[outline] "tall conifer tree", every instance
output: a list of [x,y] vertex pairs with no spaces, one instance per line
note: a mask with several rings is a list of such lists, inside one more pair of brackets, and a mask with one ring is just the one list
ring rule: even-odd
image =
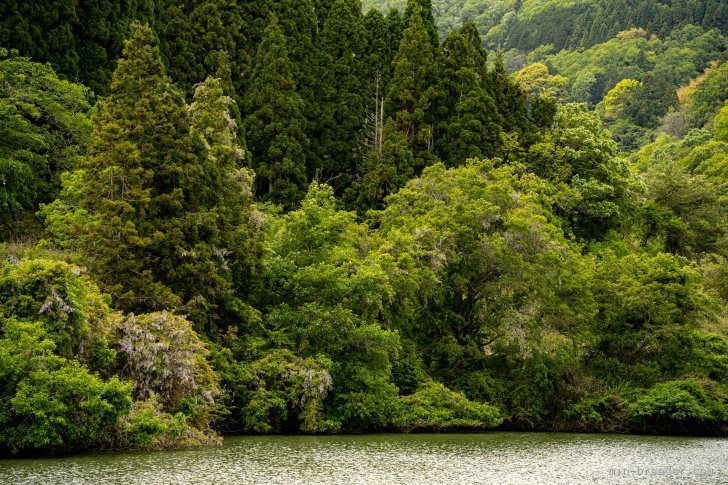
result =
[[499,133],[495,103],[487,90],[488,79],[487,75],[486,56],[477,38],[477,30],[472,34],[473,24],[466,24],[461,32],[453,31],[440,46],[438,54],[438,106],[437,145],[438,153],[443,160],[453,164],[459,164],[470,158],[494,155]]
[[238,4],[238,0],[204,0],[199,2],[162,0],[159,7],[161,11],[160,34],[162,52],[168,66],[170,76],[185,92],[188,97],[192,96],[194,86],[219,69],[221,52],[226,52],[232,81],[237,93],[242,90],[245,79],[244,74],[250,64],[245,47],[246,39],[243,12]]
[[303,113],[304,102],[297,90],[283,32],[276,16],[272,15],[257,53],[255,66],[244,104],[247,112],[246,125],[247,144],[252,156],[252,164],[257,174],[258,193],[266,200],[272,200],[291,208],[303,195],[307,179],[305,153],[307,142],[305,134],[306,121]]
[[[303,113],[307,121],[305,131],[307,138],[312,140],[316,135],[316,129],[321,117],[321,105],[320,101],[322,58],[318,43],[317,20],[312,0],[275,0],[273,7],[287,41],[287,48],[292,69],[293,78],[296,84],[296,88],[304,102]],[[310,162],[317,159],[317,155],[314,144],[309,144],[306,151],[306,159]]]
[[410,25],[411,19],[413,15],[417,15],[421,17],[425,29],[429,37],[431,43],[433,47],[437,47],[439,43],[438,29],[434,17],[431,0],[408,0],[404,15],[404,19],[405,25]]
[[280,27],[287,40],[287,49],[289,58],[291,62],[293,76],[299,92],[307,103],[307,111],[313,101],[316,88],[316,82],[318,75],[318,54],[316,46],[317,28],[316,15],[312,0],[275,0],[272,8],[278,19]]
[[399,44],[398,39],[393,39],[389,29],[387,18],[375,9],[371,9],[364,18],[363,72],[369,87],[369,97],[377,92],[381,94],[386,93],[391,77],[392,65],[396,49]]
[[318,167],[313,167],[314,174],[326,177],[337,176],[354,168],[354,150],[364,118],[365,85],[362,79],[362,59],[363,29],[361,15],[361,6],[358,0],[337,0],[330,9],[320,43],[324,66],[320,91],[321,111],[318,139],[319,148]]
[[90,155],[84,164],[83,204],[93,216],[81,239],[81,247],[91,268],[104,290],[112,294],[117,305],[127,310],[142,311],[166,308],[182,303],[170,288],[177,265],[179,250],[183,245],[183,236],[179,221],[185,208],[182,186],[185,166],[195,160],[189,141],[186,107],[182,95],[167,78],[154,33],[147,25],[135,24],[113,77],[110,96],[97,105]]
[[317,19],[318,31],[322,32],[324,27],[325,21],[332,6],[335,2],[335,0],[313,0],[314,4],[314,8],[316,13]]
[[147,25],[135,24],[115,72],[110,96],[98,104],[90,154],[82,167],[81,205],[89,211],[90,217],[80,236],[80,247],[102,287],[113,295],[117,305],[128,312],[178,308],[202,328],[214,331],[223,321],[245,319],[246,309],[240,301],[258,253],[258,241],[252,218],[252,173],[241,167],[245,151],[237,144],[235,120],[230,113],[232,99],[224,94],[222,81],[212,78],[197,87],[194,101],[188,109],[181,94],[166,75],[155,36]]
[[404,21],[400,13],[396,8],[391,8],[386,17],[391,45],[391,48],[395,53],[401,42],[404,29]]
[[529,129],[531,124],[528,118],[527,101],[527,95],[506,72],[501,53],[497,54],[490,76],[491,77],[492,95],[498,109],[499,117],[502,131],[522,135]]
[[186,247],[190,248],[177,271],[177,281],[181,284],[175,289],[182,295],[186,312],[195,322],[213,330],[228,321],[239,322],[246,318],[247,308],[239,299],[247,293],[252,269],[256,266],[260,251],[260,239],[253,220],[253,171],[242,167],[246,152],[238,143],[236,122],[229,111],[234,105],[232,98],[224,94],[224,83],[219,79],[210,77],[196,87],[193,101],[189,108],[192,143],[199,155],[198,162],[189,166],[185,176],[186,210],[184,225]]
[[421,168],[433,160],[434,140],[433,134],[434,124],[433,102],[435,95],[435,51],[421,16],[412,14],[394,60],[393,75],[388,95],[385,102],[387,112],[392,114],[396,121],[397,129],[404,133],[417,159],[417,165]]

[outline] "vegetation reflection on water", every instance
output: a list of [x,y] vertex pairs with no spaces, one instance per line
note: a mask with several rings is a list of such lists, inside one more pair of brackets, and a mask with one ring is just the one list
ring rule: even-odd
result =
[[722,439],[673,437],[528,433],[490,433],[486,434],[435,434],[316,436],[252,436],[227,438],[223,446],[181,451],[146,453],[93,454],[57,458],[0,461],[0,480],[4,483],[227,483],[235,482],[298,483],[382,483],[405,482],[428,483],[584,483],[728,483],[728,442]]

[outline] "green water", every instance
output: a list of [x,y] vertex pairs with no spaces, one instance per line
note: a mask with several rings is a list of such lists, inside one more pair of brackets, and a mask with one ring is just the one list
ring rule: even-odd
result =
[[717,438],[700,438],[524,433],[499,433],[480,434],[436,434],[328,436],[322,437],[296,436],[240,437],[228,438],[222,446],[201,449],[163,452],[100,453],[58,458],[1,460],[0,465],[0,484],[29,483],[144,483],[287,483],[507,483],[728,483],[728,440]]

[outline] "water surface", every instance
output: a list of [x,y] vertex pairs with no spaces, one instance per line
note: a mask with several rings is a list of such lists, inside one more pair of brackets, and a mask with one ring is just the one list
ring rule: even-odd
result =
[[286,483],[512,483],[728,483],[728,440],[717,438],[701,438],[571,434],[563,433],[515,433],[498,432],[479,434],[398,434],[326,436],[264,436],[227,438],[221,447],[163,452],[101,453],[46,459],[16,459],[0,461],[0,483],[125,483]]

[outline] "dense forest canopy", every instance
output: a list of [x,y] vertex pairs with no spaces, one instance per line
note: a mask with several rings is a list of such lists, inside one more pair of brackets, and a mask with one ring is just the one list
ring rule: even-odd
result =
[[728,76],[725,1],[538,1],[508,2],[416,0],[362,4],[357,0],[242,0],[91,2],[80,0],[7,1],[0,6],[0,389],[0,453],[191,446],[217,442],[225,433],[310,433],[508,429],[727,435],[728,427]]
[[[605,41],[622,31],[632,28],[642,28],[657,36],[668,36],[674,29],[690,25],[700,26],[706,30],[717,28],[724,34],[728,33],[728,5],[720,0],[673,0],[669,1],[651,0],[433,0],[432,5],[441,38],[470,21],[477,26],[489,47],[514,48],[529,52],[543,45],[552,45],[559,49],[587,48]],[[404,12],[408,0],[363,0],[364,11],[375,8],[385,12],[393,8]]]

